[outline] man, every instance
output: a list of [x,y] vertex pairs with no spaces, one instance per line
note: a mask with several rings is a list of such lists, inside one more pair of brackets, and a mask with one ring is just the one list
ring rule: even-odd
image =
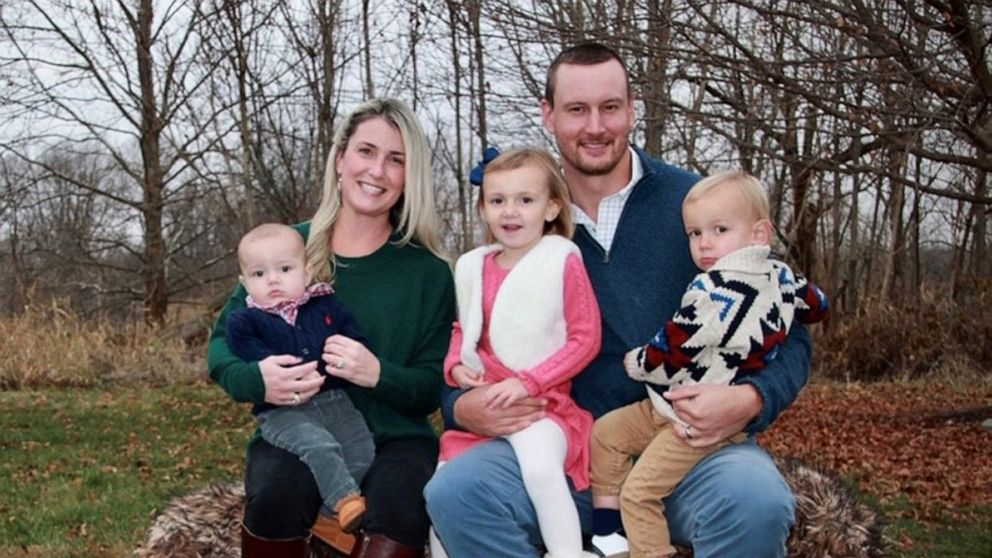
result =
[[[601,307],[603,334],[601,353],[573,383],[573,398],[596,416],[644,398],[644,385],[629,379],[622,367],[623,353],[651,338],[660,323],[674,312],[687,283],[697,271],[691,258],[681,218],[681,201],[698,176],[652,159],[628,145],[635,115],[627,71],[621,58],[611,49],[591,42],[562,51],[549,69],[542,109],[544,125],[556,139],[578,226],[575,237]],[[674,542],[692,547],[696,557],[772,557],[785,555],[785,542],[794,517],[794,498],[767,454],[752,442],[725,447],[698,464],[664,503]],[[436,532],[454,558],[535,556],[540,537],[534,511],[523,488],[513,451],[504,440],[497,439],[474,448],[440,469],[425,490],[428,506]],[[808,377],[811,347],[807,331],[796,326],[776,358],[760,373],[732,386],[698,385],[672,393],[673,407],[688,427],[678,429],[678,436],[692,446],[706,446],[742,430],[752,434],[763,430],[795,399]],[[448,393],[442,406],[447,425],[494,437],[514,432],[542,416],[540,400],[526,400],[507,410],[487,409],[483,403],[485,387]],[[591,521],[590,494],[585,492],[574,494],[585,533]]]

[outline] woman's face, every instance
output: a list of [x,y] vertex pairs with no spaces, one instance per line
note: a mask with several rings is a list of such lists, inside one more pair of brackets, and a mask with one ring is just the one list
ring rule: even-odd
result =
[[376,117],[364,121],[357,126],[344,151],[337,155],[336,172],[340,176],[339,187],[341,191],[342,211],[368,217],[388,217],[389,212],[403,194],[405,178],[405,152],[402,137],[398,129],[382,117]]

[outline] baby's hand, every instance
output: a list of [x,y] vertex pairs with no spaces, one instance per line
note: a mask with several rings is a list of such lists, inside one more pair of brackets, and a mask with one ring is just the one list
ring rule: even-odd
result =
[[508,378],[491,387],[486,394],[486,405],[490,408],[508,408],[518,401],[530,395],[523,383],[517,378]]
[[488,384],[483,379],[482,374],[462,364],[458,364],[453,367],[451,371],[452,377],[459,386],[464,389],[478,387]]

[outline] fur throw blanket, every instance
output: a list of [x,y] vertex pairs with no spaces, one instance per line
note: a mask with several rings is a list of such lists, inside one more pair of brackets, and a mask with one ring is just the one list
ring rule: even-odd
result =
[[[794,460],[776,460],[797,500],[796,522],[787,544],[789,558],[883,558],[891,554],[891,542],[882,534],[883,522],[878,513],[858,500],[855,492],[836,476],[822,469]],[[135,558],[240,558],[240,524],[245,491],[240,483],[212,484],[196,492],[173,499],[150,528],[146,542],[134,552]],[[332,557],[339,556],[326,545],[312,544],[312,555],[316,557]],[[685,552],[679,556],[691,556],[691,552]]]

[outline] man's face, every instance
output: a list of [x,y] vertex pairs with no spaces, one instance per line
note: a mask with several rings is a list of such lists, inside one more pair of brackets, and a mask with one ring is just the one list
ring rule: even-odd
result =
[[610,60],[599,64],[591,65],[562,64],[556,72],[553,105],[547,100],[542,100],[542,111],[544,123],[549,132],[554,135],[566,170],[570,167],[581,174],[592,175],[604,175],[609,173],[622,161],[628,146],[628,136],[633,125],[635,115],[627,87],[624,72],[619,62]]

